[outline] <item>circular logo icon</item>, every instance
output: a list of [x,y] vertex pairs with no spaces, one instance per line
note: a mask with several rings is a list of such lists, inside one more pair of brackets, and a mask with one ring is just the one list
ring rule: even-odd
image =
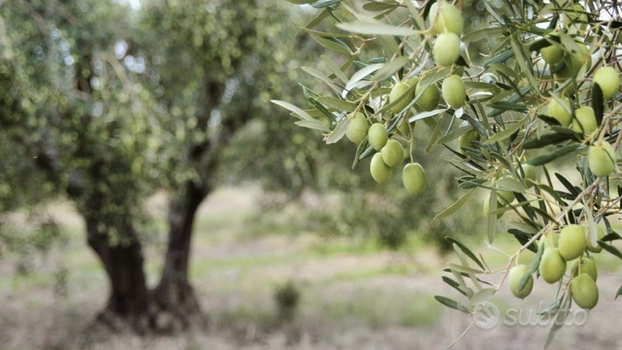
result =
[[477,327],[485,330],[490,329],[496,326],[500,319],[500,313],[498,307],[494,304],[490,302],[484,302],[476,306],[476,311],[473,315],[473,321]]

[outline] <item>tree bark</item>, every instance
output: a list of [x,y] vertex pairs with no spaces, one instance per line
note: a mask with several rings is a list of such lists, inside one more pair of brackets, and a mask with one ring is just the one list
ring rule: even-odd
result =
[[153,298],[157,309],[156,328],[162,331],[175,331],[189,326],[192,321],[204,321],[199,303],[189,279],[189,268],[192,233],[197,209],[210,191],[207,187],[188,181],[181,195],[171,200],[169,212],[169,236],[165,263],[163,268],[160,282],[153,292]]
[[97,255],[105,268],[109,280],[110,290],[110,296],[106,307],[100,313],[96,320],[117,331],[124,329],[128,322],[135,331],[142,333],[152,325],[149,314],[149,295],[143,265],[142,247],[131,224],[124,225],[118,228],[119,232],[123,232],[123,243],[112,245],[107,234],[100,232],[99,228],[101,223],[95,218],[87,218],[87,240],[89,245]]

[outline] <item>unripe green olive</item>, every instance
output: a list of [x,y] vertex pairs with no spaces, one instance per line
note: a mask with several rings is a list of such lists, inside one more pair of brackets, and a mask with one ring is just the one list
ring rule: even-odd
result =
[[[389,95],[389,102],[392,103],[407,93],[410,88],[409,84],[403,83],[397,83],[392,89]],[[407,107],[412,100],[412,96],[406,96],[400,100],[397,104],[391,107],[391,111],[396,114],[400,112]]]
[[594,110],[591,107],[585,106],[575,110],[575,114],[576,118],[572,122],[572,130],[579,133],[590,134],[594,132],[598,127],[596,121]]
[[382,184],[386,183],[391,177],[393,172],[392,168],[387,165],[384,161],[380,153],[376,153],[372,158],[370,165],[370,172],[374,180],[379,183]]
[[595,144],[588,148],[588,165],[591,171],[595,176],[604,177],[612,173],[616,170],[616,155],[612,146],[608,142],[604,141],[599,145]]
[[411,131],[408,120],[408,113],[399,123],[397,128],[401,135],[407,137],[410,135]]
[[589,309],[593,308],[598,302],[599,296],[599,292],[597,286],[595,282],[589,275],[585,273],[581,273],[580,275],[572,279],[570,286],[571,293],[573,298],[577,305],[582,308]]
[[554,65],[560,62],[563,58],[563,50],[556,45],[552,44],[552,45],[545,47],[540,50],[542,57],[544,61],[551,65]]
[[562,68],[555,74],[558,79],[564,80],[577,75],[583,65],[591,66],[591,57],[588,49],[585,44],[581,43],[577,43],[578,48],[579,46],[579,51],[573,52],[569,55],[569,62],[567,61]]
[[529,275],[528,281],[522,290],[518,290],[522,278],[526,275],[528,271],[528,267],[525,265],[517,265],[511,269],[508,276],[508,284],[511,291],[513,295],[521,299],[523,299],[528,296],[531,292],[533,288],[533,277]]
[[368,124],[366,119],[363,113],[356,112],[350,120],[346,133],[347,138],[353,143],[357,144],[363,141],[367,133],[368,129]]
[[[492,196],[492,192],[484,201],[483,205],[483,209],[484,215],[487,217],[489,215],[490,209],[490,196]],[[497,201],[497,209],[499,209],[504,207],[507,205],[499,203],[498,199]],[[502,217],[505,213],[506,212],[501,212],[497,214],[497,218],[498,218]]]
[[374,123],[369,128],[367,134],[369,143],[374,149],[378,151],[382,149],[388,140],[388,134],[385,126],[379,123]]
[[476,146],[473,146],[471,142],[474,141],[479,141],[480,139],[480,135],[478,131],[474,129],[473,129],[459,137],[459,145],[461,153],[465,154],[465,148],[473,148]]
[[563,258],[567,261],[573,260],[580,256],[584,252],[587,243],[586,236],[584,228],[578,225],[568,225],[561,230],[558,243],[559,252]]
[[[597,243],[594,245],[592,245],[591,241],[588,237],[587,242],[587,247],[588,251],[595,253],[599,253],[601,252],[603,248]],[[596,225],[597,239],[597,241],[602,239],[603,238],[605,233],[603,228],[599,225]]]
[[384,160],[385,164],[391,167],[395,167],[401,163],[403,159],[403,152],[401,144],[397,141],[392,139],[388,140],[386,144],[381,150],[382,159]]
[[466,98],[466,89],[464,83],[460,77],[456,75],[451,75],[444,80],[442,86],[442,94],[445,101],[451,108],[457,109],[461,107],[465,102]]
[[[499,202],[503,204],[509,204],[513,201],[514,201],[515,197],[514,193],[512,191],[502,190],[497,190],[497,197]],[[511,177],[507,175],[502,177],[498,180],[500,181],[506,178],[511,178]]]
[[[576,276],[579,272],[588,274],[596,283],[597,279],[597,269],[595,260],[591,258],[585,257],[581,257],[583,258],[574,260],[571,266],[571,272],[572,276]],[[579,261],[581,261],[581,265],[579,267]]]
[[597,83],[602,90],[603,98],[606,100],[610,99],[615,96],[618,91],[620,87],[620,78],[618,74],[614,68],[610,67],[602,67],[597,69],[593,77],[593,83]]
[[[422,111],[431,111],[438,107],[440,100],[440,94],[438,89],[435,84],[431,84],[423,93],[416,103]],[[423,85],[419,84],[416,89],[415,94],[416,96],[420,94],[423,89]]]
[[460,41],[457,35],[453,33],[443,33],[438,36],[434,44],[433,49],[433,54],[435,62],[440,66],[444,67],[449,66],[456,62],[460,55]]
[[549,232],[549,233],[545,235],[540,239],[540,244],[544,244],[544,248],[556,248],[558,247],[558,243],[559,235],[552,232]]
[[462,34],[464,22],[459,9],[452,5],[442,1],[439,8],[439,2],[434,3],[430,8],[429,14],[431,23],[433,24],[435,32],[440,33],[451,32],[458,36]]
[[425,172],[421,165],[417,163],[409,163],[403,168],[402,178],[404,186],[408,192],[414,195],[420,195],[425,190],[426,186],[426,179]]
[[525,183],[528,188],[532,187],[537,180],[537,177],[536,168],[528,163],[520,164],[525,176]]
[[548,105],[547,110],[547,115],[557,120],[562,126],[567,127],[571,124],[572,119],[571,108],[570,100],[565,97],[561,97],[562,102],[563,100],[563,105],[559,103],[556,99],[551,99]]
[[565,272],[566,268],[566,261],[562,257],[559,252],[558,248],[549,247],[545,249],[540,262],[539,267],[541,277],[548,283],[551,284],[556,282],[560,280],[563,276]]

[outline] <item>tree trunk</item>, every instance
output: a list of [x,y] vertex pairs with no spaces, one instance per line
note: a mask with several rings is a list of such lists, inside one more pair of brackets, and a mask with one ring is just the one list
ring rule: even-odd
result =
[[173,199],[170,204],[169,221],[169,236],[166,257],[160,282],[153,292],[154,302],[157,309],[156,328],[161,331],[169,332],[188,327],[193,321],[204,322],[201,308],[192,286],[189,281],[189,269],[191,242],[193,226],[197,209],[210,190],[189,181],[181,196]]
[[118,231],[123,233],[124,243],[112,245],[107,234],[100,232],[99,228],[100,222],[94,218],[87,218],[87,231],[88,243],[100,259],[106,271],[110,284],[110,295],[107,306],[99,315],[97,320],[117,331],[123,330],[128,323],[138,332],[144,332],[151,326],[149,314],[149,295],[143,265],[142,247],[131,224],[125,225]]

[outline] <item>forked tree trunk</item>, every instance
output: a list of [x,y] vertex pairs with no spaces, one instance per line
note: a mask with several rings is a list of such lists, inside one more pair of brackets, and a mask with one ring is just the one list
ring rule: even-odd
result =
[[153,292],[153,298],[157,309],[156,328],[162,331],[175,331],[188,326],[192,323],[202,322],[205,320],[201,312],[201,308],[189,279],[189,268],[192,232],[197,209],[209,192],[207,188],[199,186],[192,182],[188,182],[181,196],[173,199],[170,204],[169,221],[169,236],[166,256],[160,282]]
[[116,228],[123,233],[125,242],[112,246],[107,235],[99,231],[100,222],[93,218],[87,218],[87,236],[89,245],[97,255],[105,268],[110,284],[110,297],[105,308],[99,315],[97,321],[117,331],[125,329],[128,322],[136,332],[144,332],[151,326],[149,314],[149,295],[143,265],[142,247],[131,224]]

